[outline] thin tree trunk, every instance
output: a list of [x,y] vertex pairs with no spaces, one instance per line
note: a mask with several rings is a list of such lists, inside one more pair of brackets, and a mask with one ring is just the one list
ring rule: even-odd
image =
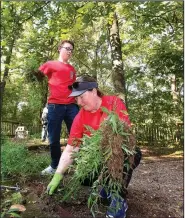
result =
[[126,96],[125,79],[123,65],[121,46],[121,42],[119,34],[119,30],[118,21],[116,13],[114,13],[113,18],[112,24],[110,26],[110,24],[108,25],[109,39],[111,48],[112,66],[112,81],[114,89],[114,90],[125,102],[126,104]]
[[12,39],[9,47],[9,51],[7,56],[6,57],[5,63],[3,64],[5,64],[5,68],[3,76],[2,82],[4,85],[2,92],[3,93],[4,93],[4,89],[6,84],[6,80],[8,77],[9,70],[9,66],[11,61],[12,53],[15,41],[15,37],[12,38],[14,39]]
[[176,91],[176,76],[173,74],[171,77],[171,91],[173,102],[175,105],[178,103],[178,95]]

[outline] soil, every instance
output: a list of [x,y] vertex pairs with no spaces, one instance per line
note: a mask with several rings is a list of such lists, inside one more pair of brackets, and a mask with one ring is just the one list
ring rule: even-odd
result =
[[[183,190],[183,173],[184,169],[183,152],[179,154],[168,150],[164,152],[165,148],[162,148],[157,150],[146,148],[142,148],[143,158],[139,166],[135,169],[130,183],[128,189],[127,203],[128,202],[127,218],[151,218],[155,217],[160,218],[165,218],[169,217],[178,218],[182,218],[184,213]],[[21,193],[24,199],[22,203],[26,207],[26,211],[22,215],[23,218],[63,218],[67,217],[80,218],[91,218],[93,217],[87,206],[87,201],[91,188],[83,185],[77,199],[73,199],[69,202],[64,203],[60,202],[60,194],[56,194],[52,196],[48,196],[45,192],[48,183],[51,179],[40,177],[38,177],[24,182],[21,188]],[[100,213],[95,217],[101,218],[105,218],[106,206],[100,203]]]

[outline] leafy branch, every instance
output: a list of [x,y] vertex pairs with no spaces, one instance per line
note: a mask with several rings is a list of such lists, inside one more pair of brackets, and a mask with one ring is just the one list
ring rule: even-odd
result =
[[99,193],[101,188],[103,187],[107,193],[111,194],[112,197],[121,197],[120,194],[125,185],[126,174],[123,173],[123,168],[125,167],[130,168],[132,164],[131,159],[128,158],[134,155],[134,151],[135,145],[132,139],[132,134],[130,128],[124,122],[120,121],[118,116],[115,112],[110,112],[104,108],[102,110],[108,114],[107,118],[101,125],[99,129],[95,131],[90,127],[85,127],[91,131],[91,137],[87,135],[84,136],[82,144],[78,153],[74,153],[73,156],[76,163],[71,167],[74,171],[74,173],[70,180],[66,185],[64,190],[64,194],[63,201],[75,196],[80,189],[81,184],[84,180],[88,178],[93,183],[92,187],[92,191],[88,200],[88,207],[90,207],[92,213],[95,217],[95,214],[98,210],[98,203],[101,197]]

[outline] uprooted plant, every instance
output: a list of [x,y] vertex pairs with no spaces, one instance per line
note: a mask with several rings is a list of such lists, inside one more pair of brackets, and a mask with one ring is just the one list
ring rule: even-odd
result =
[[118,115],[113,112],[109,112],[107,109],[103,108],[103,109],[108,115],[107,119],[101,124],[100,128],[96,131],[89,127],[87,127],[91,132],[91,136],[85,135],[82,142],[79,152],[74,154],[74,158],[75,162],[73,166],[71,166],[74,171],[74,173],[69,182],[65,185],[64,192],[64,196],[63,200],[66,200],[73,196],[74,197],[79,190],[83,181],[88,178],[91,182],[93,180],[92,191],[88,200],[88,208],[89,206],[94,217],[96,212],[98,212],[98,203],[100,199],[100,188],[103,187],[105,191],[113,196],[121,197],[120,192],[125,186],[126,177],[127,175],[123,173],[123,167],[129,169],[132,165],[132,161],[135,148],[135,140],[131,130],[125,122],[120,121]]

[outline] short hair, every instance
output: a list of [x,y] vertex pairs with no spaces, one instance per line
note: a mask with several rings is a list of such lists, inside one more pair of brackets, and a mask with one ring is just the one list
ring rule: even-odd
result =
[[59,45],[58,47],[58,51],[60,51],[62,47],[64,44],[64,43],[68,43],[72,45],[74,50],[74,42],[70,40],[62,40]]
[[[88,74],[84,74],[86,75],[83,75],[77,78],[76,81],[77,82],[97,82],[97,80],[93,77],[88,75]],[[97,90],[97,94],[100,98],[101,97],[104,95],[99,89],[98,87]],[[92,89],[90,90],[88,91],[90,91],[94,90]]]

